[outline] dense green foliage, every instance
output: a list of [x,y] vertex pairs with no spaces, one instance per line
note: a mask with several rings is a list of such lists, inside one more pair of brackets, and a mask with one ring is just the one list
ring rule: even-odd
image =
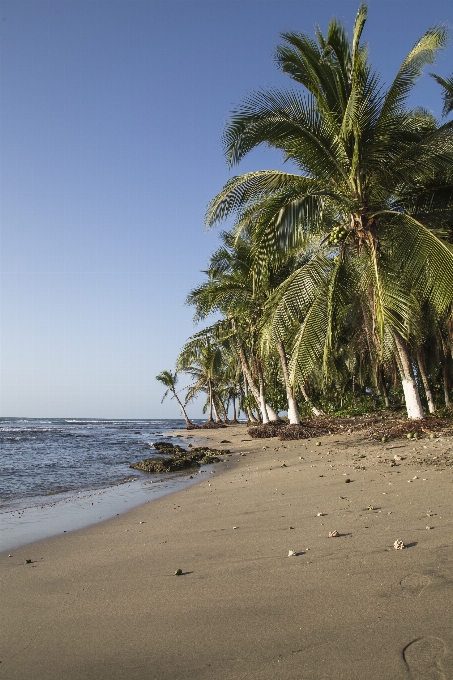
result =
[[[351,38],[338,20],[332,19],[324,36],[316,27],[315,37],[293,32],[284,34],[275,56],[278,67],[294,82],[291,90],[261,90],[251,95],[234,111],[224,133],[225,156],[232,167],[254,148],[263,145],[279,150],[295,171],[262,170],[232,177],[208,206],[206,222],[210,228],[226,220],[234,221],[232,230],[222,233],[222,245],[212,256],[204,282],[188,295],[198,322],[214,312],[221,319],[191,338],[178,359],[178,370],[187,371],[196,381],[187,394],[189,401],[202,390],[207,393],[209,410],[226,418],[229,402],[237,400],[250,418],[274,419],[273,411],[287,410],[292,423],[298,423],[298,412],[353,412],[405,402],[409,418],[423,418],[422,401],[429,412],[450,404],[453,375],[453,246],[453,121],[438,122],[428,110],[408,108],[407,98],[423,70],[447,44],[447,29],[441,25],[429,28],[411,50],[387,89],[369,62],[367,45],[361,40],[368,7],[360,5]],[[453,80],[433,75],[443,88],[444,116],[453,110]]]

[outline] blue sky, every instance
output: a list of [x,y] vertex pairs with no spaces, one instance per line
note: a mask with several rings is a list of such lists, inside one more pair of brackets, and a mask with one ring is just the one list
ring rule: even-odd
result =
[[[290,80],[277,72],[272,56],[282,30],[299,30],[312,34],[315,22],[324,30],[332,14],[341,17],[350,29],[359,3],[354,0],[215,0],[171,2],[95,0],[64,1],[1,2],[1,129],[1,286],[0,313],[1,357],[0,416],[145,418],[178,417],[175,402],[160,404],[162,389],[153,377],[163,369],[173,367],[178,351],[193,330],[191,309],[184,306],[185,294],[203,278],[200,273],[217,243],[217,232],[206,233],[202,226],[206,204],[231,175],[222,156],[221,133],[230,112],[249,92],[262,87],[290,85]],[[453,23],[453,3],[446,0],[371,0],[364,37],[370,44],[371,61],[388,83],[410,48],[432,23]],[[438,86],[426,75],[415,90],[411,103],[424,105],[440,116],[441,104]],[[280,166],[278,155],[262,149],[251,154],[236,171]],[[449,47],[433,69],[442,75],[453,72],[453,47]],[[202,415],[199,405],[188,407],[193,418]]]

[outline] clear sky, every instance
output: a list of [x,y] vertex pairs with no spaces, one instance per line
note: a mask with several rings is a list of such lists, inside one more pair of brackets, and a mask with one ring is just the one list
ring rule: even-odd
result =
[[[154,418],[180,416],[174,400],[161,405],[162,388],[153,377],[163,369],[172,369],[180,347],[193,331],[192,310],[183,305],[188,290],[199,282],[219,236],[202,230],[206,204],[231,175],[222,156],[221,132],[231,110],[252,90],[269,86],[290,86],[292,81],[277,72],[272,55],[282,30],[299,30],[312,34],[315,22],[324,30],[331,15],[339,16],[351,29],[359,0],[227,0],[141,1],[128,0],[30,1],[1,2],[0,20],[1,42],[1,302],[0,315],[1,349],[0,416]],[[369,42],[372,63],[389,83],[408,50],[431,24],[453,22],[453,3],[448,0],[372,0],[364,38]],[[440,88],[426,74],[417,87],[411,103],[424,105],[440,116]],[[276,154],[265,150],[252,153],[235,172],[280,166]],[[432,69],[444,76],[453,72],[453,45]],[[199,405],[188,407],[193,418],[202,415]]]

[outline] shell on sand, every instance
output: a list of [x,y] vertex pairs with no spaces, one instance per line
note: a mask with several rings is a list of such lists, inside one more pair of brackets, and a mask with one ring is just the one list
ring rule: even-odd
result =
[[405,548],[405,545],[402,539],[398,539],[394,542],[393,546],[395,550],[401,550]]
[[289,550],[288,555],[288,557],[295,556],[297,555],[296,551],[292,550]]
[[329,538],[332,537],[339,537],[340,534],[339,533],[337,530],[333,530],[335,531],[329,532]]

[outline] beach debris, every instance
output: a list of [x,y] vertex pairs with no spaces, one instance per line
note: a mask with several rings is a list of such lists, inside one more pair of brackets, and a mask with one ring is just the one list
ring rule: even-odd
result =
[[370,504],[367,508],[367,510],[368,510],[372,511],[376,509],[371,505]]
[[405,548],[406,547],[402,539],[398,539],[394,542],[393,546],[395,550],[401,550]]
[[221,440],[220,442],[221,444],[228,443],[233,443],[229,440]]
[[427,525],[426,528],[427,530],[431,530],[433,527]]
[[413,479],[414,480],[420,479],[417,477],[419,476],[414,476]]
[[329,532],[329,538],[334,537],[339,537],[340,535],[338,531],[336,530],[332,530],[334,531]]
[[180,568],[176,570],[174,574],[177,576],[179,576],[183,574],[182,570]]
[[25,559],[25,562],[23,563],[27,564],[31,564],[32,562],[32,560],[30,559]]
[[139,524],[144,524],[145,522],[144,521],[140,521]]
[[397,454],[394,455],[394,460],[397,461],[401,461],[402,459],[402,457]]
[[288,555],[288,557],[297,556],[297,552],[293,550],[289,550]]
[[434,513],[430,510],[427,511],[427,516],[432,516],[436,513]]
[[236,529],[238,529],[238,526],[233,526],[234,531]]
[[346,478],[344,481],[344,483],[350,483],[351,481],[351,479],[350,478]]
[[319,512],[318,514],[317,512],[317,517],[322,517],[326,515],[326,513]]
[[281,466],[282,468],[286,468],[287,466],[284,462]]
[[316,444],[316,446],[321,446],[321,441],[317,441]]

